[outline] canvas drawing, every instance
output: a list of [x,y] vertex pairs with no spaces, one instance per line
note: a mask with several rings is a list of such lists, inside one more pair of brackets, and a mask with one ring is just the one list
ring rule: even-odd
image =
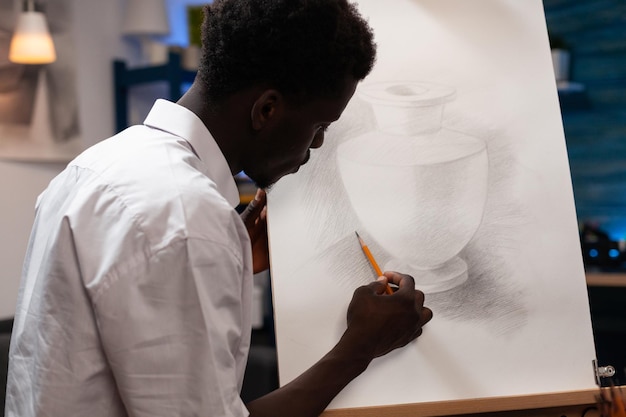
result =
[[360,85],[340,120],[330,127],[323,147],[312,151],[311,161],[298,172],[283,179],[269,192],[269,225],[273,288],[280,380],[284,385],[318,360],[336,343],[345,328],[345,312],[354,289],[373,280],[374,273],[362,253],[354,232],[359,232],[383,268],[411,274],[426,295],[426,303],[435,314],[417,342],[376,360],[331,403],[330,408],[341,408],[529,394],[591,388],[595,386],[592,364],[595,355],[566,150],[541,0],[395,0],[391,4],[374,0],[359,0],[358,7],[374,29],[379,56],[373,72]]
[[[72,27],[72,2],[68,0],[60,0],[49,2],[51,7],[46,7],[45,13],[51,35],[55,45],[57,60],[51,64],[39,65],[16,64],[8,60],[10,42],[21,6],[21,1],[11,0],[0,0],[0,159],[68,161],[80,151],[82,144],[79,138],[78,105],[75,62]],[[46,5],[35,2],[40,9]]]

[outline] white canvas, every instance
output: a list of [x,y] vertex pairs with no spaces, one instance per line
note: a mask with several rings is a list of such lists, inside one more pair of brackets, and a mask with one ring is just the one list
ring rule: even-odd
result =
[[383,268],[411,273],[426,294],[426,304],[435,314],[418,341],[375,361],[330,404],[331,409],[577,390],[595,387],[592,364],[595,354],[566,149],[541,0],[359,0],[358,7],[374,29],[379,58],[371,75],[361,84],[340,120],[328,130],[324,147],[313,151],[310,162],[294,175],[282,179],[269,193],[269,230],[280,381],[285,384],[307,369],[335,345],[345,328],[345,313],[354,288],[375,278],[353,234],[358,230]]

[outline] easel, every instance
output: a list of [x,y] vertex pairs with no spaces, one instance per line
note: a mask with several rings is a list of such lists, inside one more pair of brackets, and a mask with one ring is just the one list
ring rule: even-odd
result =
[[462,416],[543,417],[581,417],[599,417],[599,413],[592,409],[596,404],[600,389],[592,389],[588,390],[524,396],[500,397],[452,401],[406,404],[390,406],[356,408],[337,410],[330,410],[323,413],[321,417],[407,417],[436,416]]
[[[600,413],[597,408],[598,399],[600,392],[599,388],[586,390],[527,395],[433,402],[405,404],[386,406],[356,408],[329,410],[323,413],[321,417],[420,417],[424,416],[433,417],[439,416],[492,417],[599,417]],[[597,383],[599,387],[601,378],[609,378],[615,374],[615,369],[611,366],[600,367],[593,361]],[[626,386],[617,388],[625,390]]]

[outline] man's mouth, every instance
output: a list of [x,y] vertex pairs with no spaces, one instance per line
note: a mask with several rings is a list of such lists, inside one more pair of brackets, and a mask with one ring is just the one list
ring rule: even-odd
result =
[[302,162],[292,170],[292,173],[298,172],[301,166],[305,165],[309,160],[310,158],[310,150],[306,155]]

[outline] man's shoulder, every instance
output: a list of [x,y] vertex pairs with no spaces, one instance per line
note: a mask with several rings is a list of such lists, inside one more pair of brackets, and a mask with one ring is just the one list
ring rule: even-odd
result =
[[106,216],[113,210],[124,210],[132,221],[128,227],[140,229],[151,242],[161,241],[169,236],[178,236],[204,238],[214,236],[236,238],[242,233],[239,217],[214,180],[210,178],[204,162],[200,160],[189,143],[184,139],[163,131],[145,126],[134,126],[106,140],[95,145],[73,161],[68,170],[77,171],[64,174],[70,178],[82,176],[80,186],[83,200],[90,199],[94,201],[90,206],[98,205]]

